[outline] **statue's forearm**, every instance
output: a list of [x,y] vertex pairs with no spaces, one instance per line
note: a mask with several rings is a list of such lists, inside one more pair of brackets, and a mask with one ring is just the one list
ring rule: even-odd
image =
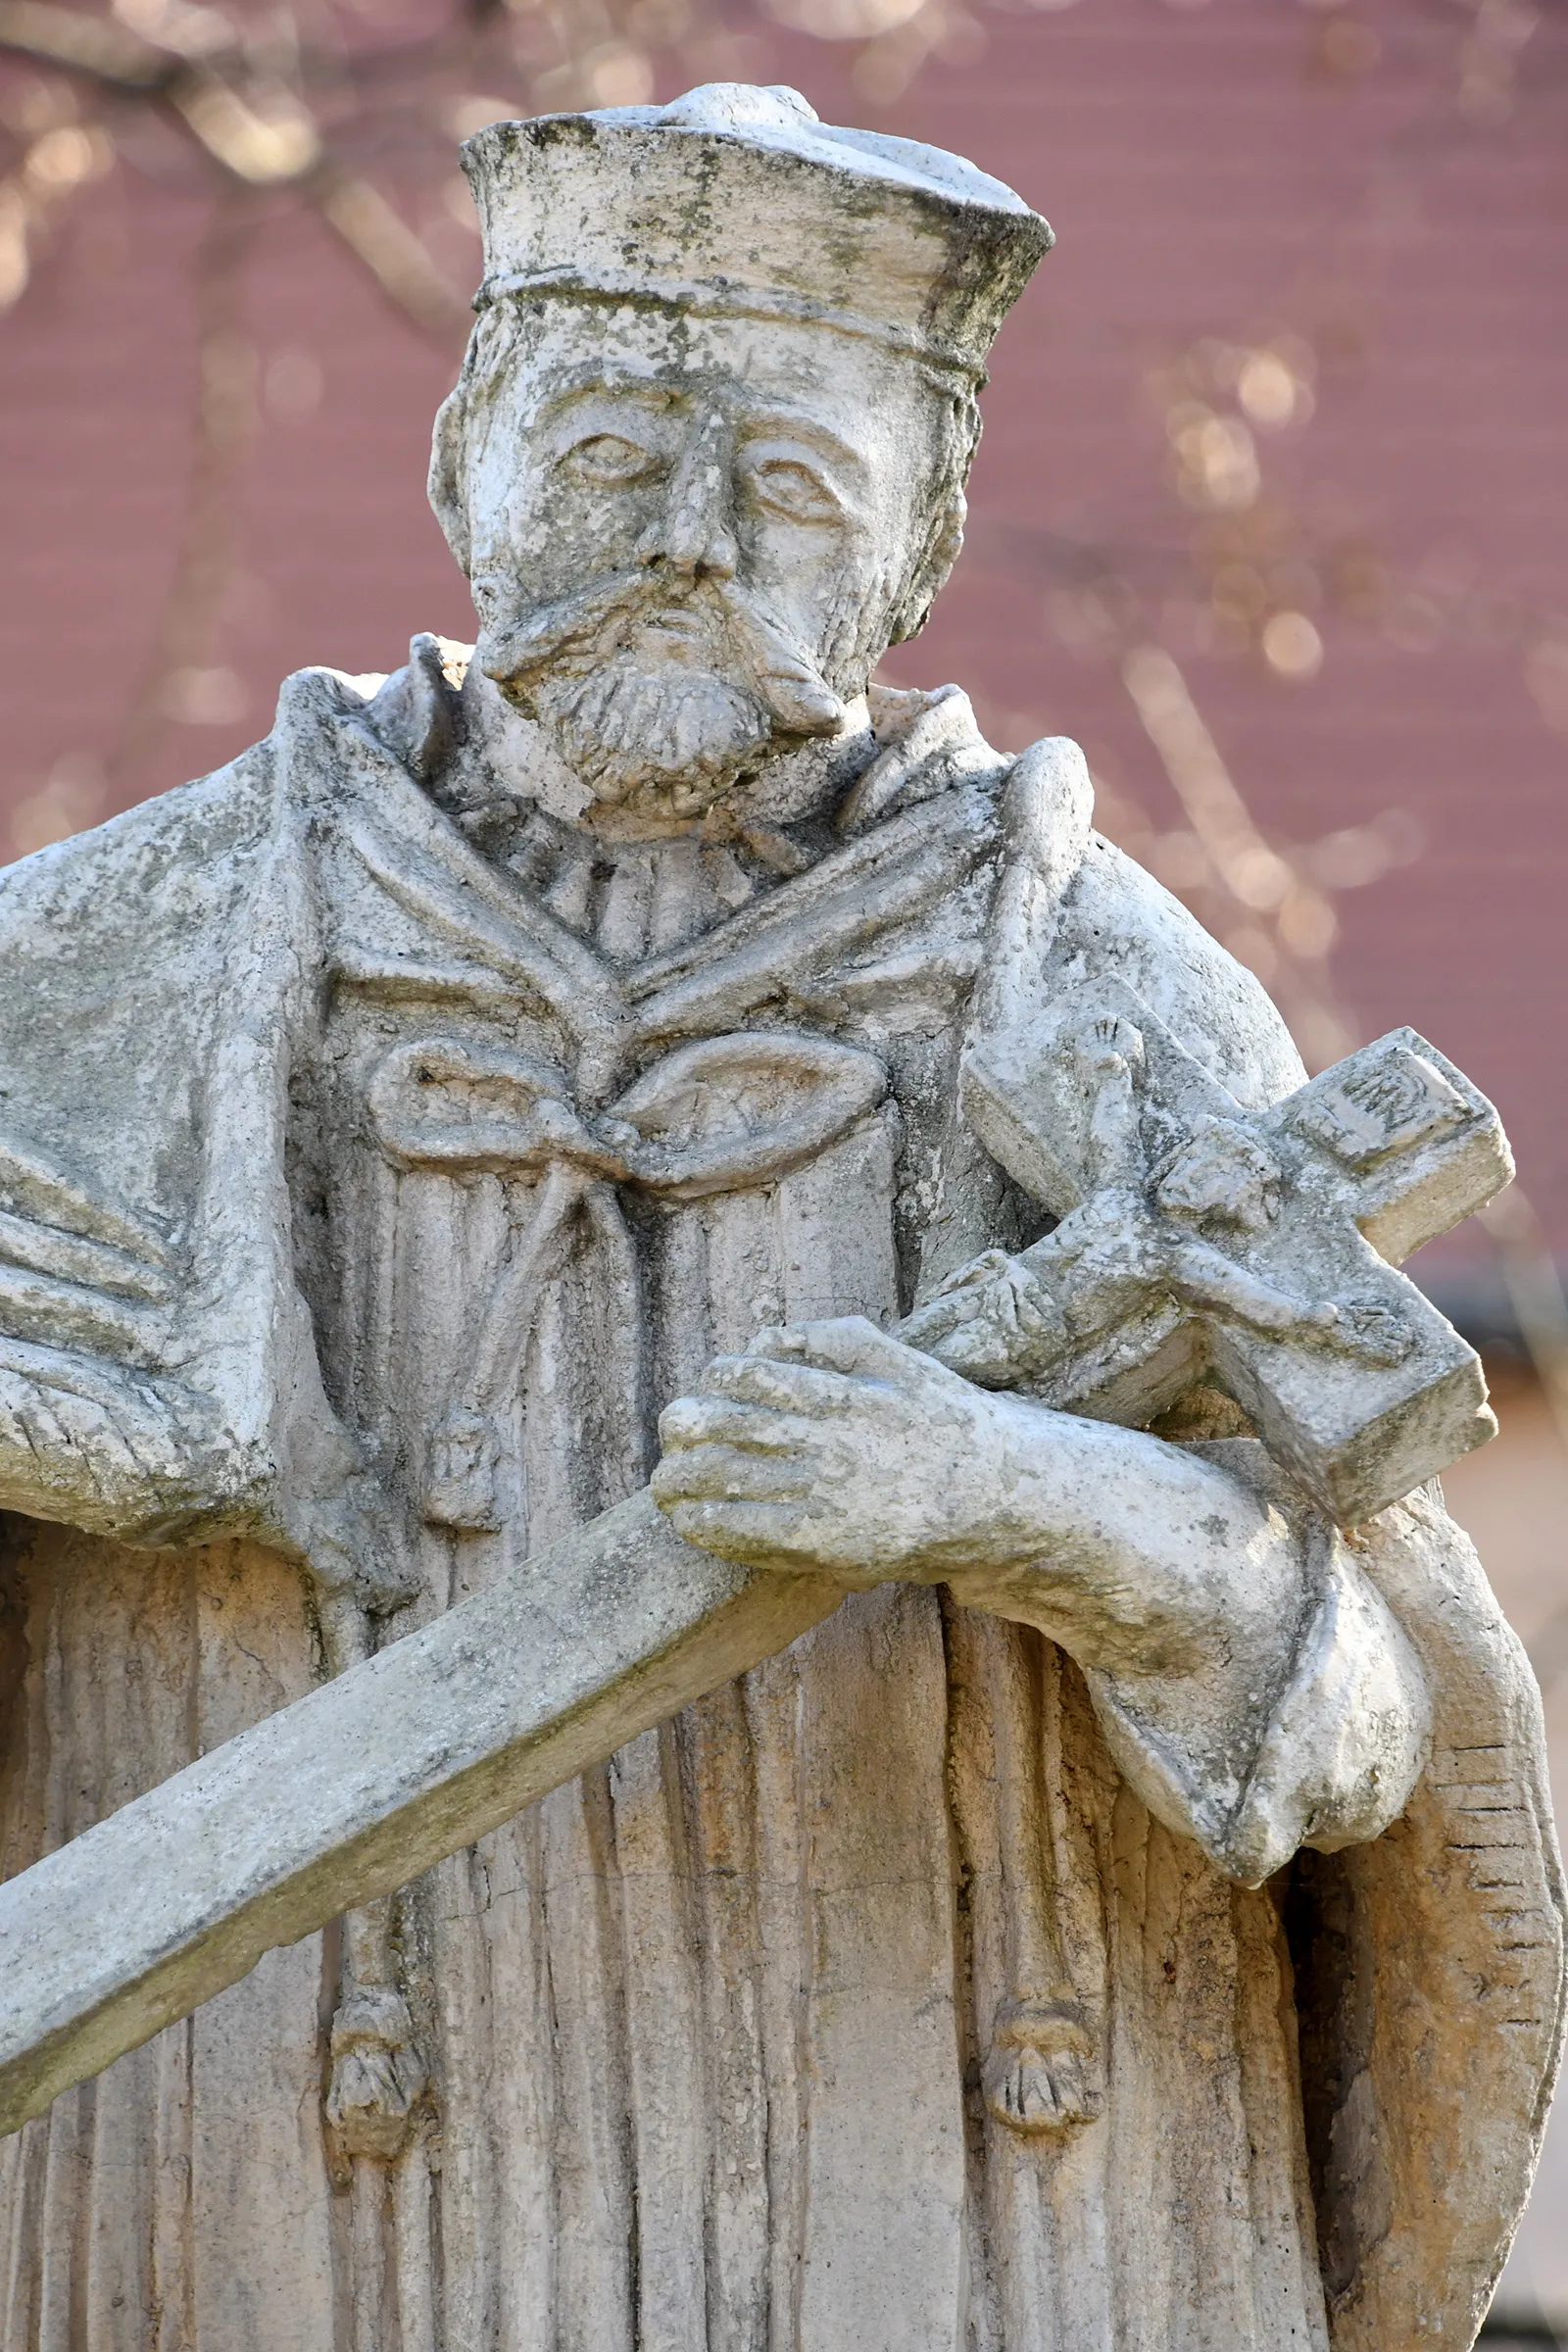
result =
[[1117,1765],[1162,1820],[1198,1840],[1231,1877],[1255,1885],[1305,1843],[1331,1848],[1376,1837],[1403,1807],[1422,1762],[1430,1713],[1424,1674],[1402,1631],[1333,1527],[1287,1494],[1257,1446],[1231,1446],[1199,1455],[1141,1434],[1052,1413],[1011,1398],[996,1400],[1010,1422],[1017,1482],[995,1517],[998,1543],[1018,1543],[1011,1561],[962,1575],[955,1587],[963,1600],[1039,1628],[1080,1662]]
[[1397,1626],[1334,1529],[1252,1443],[1195,1449],[978,1388],[859,1318],[763,1332],[746,1354],[708,1366],[702,1391],[665,1410],[653,1494],[686,1539],[732,1559],[830,1576],[860,1589],[898,1576],[949,1583],[962,1602],[1038,1627],[1083,1666],[1116,1761],[1155,1812],[1250,1884],[1308,1840],[1341,1843],[1376,1835],[1402,1806],[1419,1764],[1427,1707],[1421,1673]]
[[1274,1644],[1299,1616],[1306,1586],[1301,1528],[1222,1463],[1142,1433],[1048,1409],[1016,1397],[991,1398],[1003,1446],[1002,1475],[981,1471],[990,1492],[975,1494],[977,1561],[961,1571],[963,1596],[1040,1628],[1089,1667],[1181,1675]]

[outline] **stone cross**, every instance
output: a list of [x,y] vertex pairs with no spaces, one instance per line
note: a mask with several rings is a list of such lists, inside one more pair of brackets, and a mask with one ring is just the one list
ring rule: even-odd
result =
[[1495,1109],[1439,1051],[1406,1027],[1361,1049],[1262,1113],[1246,1110],[1124,984],[1100,982],[1050,1023],[1011,1032],[967,1057],[965,1112],[993,1154],[1061,1222],[1017,1258],[994,1251],[956,1272],[901,1335],[984,1385],[1017,1389],[1055,1408],[1147,1428],[1198,1383],[1213,1382],[1245,1408],[1267,1448],[1342,1527],[1362,1523],[1495,1433],[1479,1358],[1396,1263],[1486,1203],[1513,1175],[1508,1148]]
[[[1496,1114],[1451,1064],[1407,1029],[1366,1048],[1261,1115],[1246,1111],[1129,992],[1103,982],[1046,1029],[1012,1034],[968,1059],[967,1113],[994,1154],[1062,1221],[1016,1260],[988,1252],[905,1322],[901,1336],[973,1377],[1095,1418],[1146,1423],[1208,1372],[1251,1412],[1266,1445],[1342,1522],[1360,1520],[1491,1434],[1478,1361],[1443,1319],[1389,1263],[1486,1200],[1511,1173]],[[824,1578],[738,1567],[682,1544],[644,1490],[458,1607],[201,1759],[0,1887],[0,2134],[249,1971],[263,1952],[407,1882],[634,1736],[784,1646],[836,1608],[842,1589]]]

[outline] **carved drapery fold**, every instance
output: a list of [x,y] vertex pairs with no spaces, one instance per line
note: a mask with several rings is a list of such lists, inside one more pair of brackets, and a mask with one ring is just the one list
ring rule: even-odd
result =
[[659,1200],[680,1201],[772,1183],[809,1159],[874,1109],[887,1091],[887,1072],[872,1054],[817,1037],[767,1030],[705,1040],[656,1061],[604,1113],[584,1115],[573,1106],[564,1073],[502,1048],[442,1037],[417,1038],[393,1048],[373,1074],[366,1097],[372,1132],[394,1166],[436,1170],[456,1181],[481,1173],[537,1180],[525,1224],[514,1229],[508,1252],[455,1377],[450,1404],[431,1436],[422,1509],[429,1524],[488,1531],[501,1526],[495,1480],[503,1442],[498,1418],[516,1393],[543,1293],[584,1236],[596,1252],[602,1307],[610,1330],[610,1391],[619,1417],[620,1448],[631,1484],[641,1475],[647,1429],[641,1279],[615,1187],[629,1184]]

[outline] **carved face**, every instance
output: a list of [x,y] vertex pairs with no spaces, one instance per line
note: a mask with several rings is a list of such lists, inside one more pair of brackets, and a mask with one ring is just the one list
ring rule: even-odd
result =
[[1167,1213],[1199,1223],[1214,1223],[1253,1232],[1262,1231],[1278,1212],[1282,1171],[1274,1158],[1240,1127],[1222,1119],[1206,1118],[1167,1167],[1156,1188],[1156,1203]]
[[885,645],[913,625],[956,547],[962,506],[956,477],[966,450],[967,411],[898,354],[825,329],[768,321],[696,320],[550,302],[482,320],[464,381],[439,419],[431,496],[469,576],[481,627],[479,662],[519,709],[541,721],[595,798],[680,819],[698,814],[732,785],[804,737],[834,734]]

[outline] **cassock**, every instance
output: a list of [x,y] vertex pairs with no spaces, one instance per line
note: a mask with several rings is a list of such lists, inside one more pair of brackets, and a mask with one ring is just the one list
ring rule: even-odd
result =
[[[1470,1549],[1429,1491],[1385,1514],[1337,1555],[1402,1630],[1430,1694],[1430,1745],[1415,1795],[1382,1836],[1315,1852],[1307,1799],[1261,1885],[1230,1853],[1213,1790],[1171,1794],[1054,1644],[922,1587],[883,1587],[362,1919],[310,1938],[74,2092],[0,2149],[0,2342],[45,2352],[1251,2352],[1470,2340],[1524,2188],[1559,2034],[1560,1901],[1533,1690]],[[766,1324],[858,1313],[885,1325],[979,1249],[1033,1240],[1044,1218],[964,1128],[956,1084],[963,1041],[1114,970],[1245,1104],[1275,1101],[1302,1072],[1262,992],[1161,889],[1089,828],[1071,746],[1002,760],[975,735],[961,697],[879,696],[853,785],[771,823],[609,845],[540,805],[490,843],[495,783],[459,660],[420,639],[387,682],[308,671],[286,685],[274,734],[233,764],[0,877],[0,1463],[8,1715],[0,1820],[9,1874],[374,1643],[394,1640],[647,1477],[659,1408]],[[1017,2130],[987,2092],[1008,2023],[1051,1990],[1083,2021],[1090,2113],[1060,2130]],[[1266,1476],[1212,1396],[1172,1430]],[[1292,1687],[1332,1730],[1323,1675],[1298,1656]]]

